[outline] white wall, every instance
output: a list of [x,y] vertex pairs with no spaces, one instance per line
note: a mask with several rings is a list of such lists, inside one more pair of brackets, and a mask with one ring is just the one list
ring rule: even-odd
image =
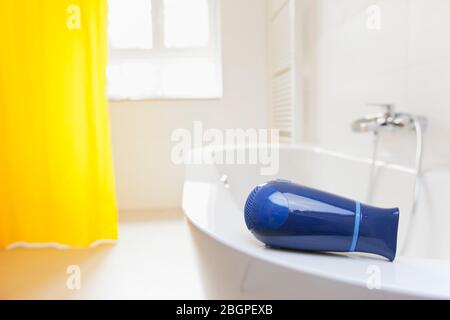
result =
[[267,127],[266,84],[266,59],[265,2],[261,0],[221,0],[224,96],[222,100],[215,100],[111,102],[110,107],[112,137],[118,204],[120,209],[133,209],[171,207],[179,207],[181,203],[182,184],[184,172],[183,167],[173,165],[170,158],[172,144],[170,140],[172,131],[177,128],[192,128],[193,121],[202,120],[205,128],[263,128]]
[[[376,108],[364,106],[369,102],[384,102],[395,103],[399,110],[427,116],[429,120],[429,127],[426,136],[426,163],[450,163],[450,46],[450,0],[386,0],[382,1],[366,0],[297,0],[307,4],[303,13],[305,26],[304,40],[306,44],[304,54],[306,117],[307,140],[333,149],[344,150],[368,155],[371,147],[371,136],[367,134],[356,134],[351,132],[350,125],[351,121],[369,113],[378,112]],[[382,150],[385,156],[394,157],[398,161],[410,164],[414,154],[415,139],[413,133],[407,134],[388,134],[383,136]],[[367,6],[377,3],[381,9],[381,30],[369,30],[366,26]]]

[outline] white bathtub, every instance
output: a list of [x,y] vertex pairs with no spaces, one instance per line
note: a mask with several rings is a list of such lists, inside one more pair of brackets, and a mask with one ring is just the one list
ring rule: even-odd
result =
[[277,178],[283,178],[361,201],[366,203],[370,166],[370,159],[359,159],[313,147],[301,146],[283,146],[280,151],[280,171],[276,176],[261,176],[259,165],[187,165],[183,194],[183,210],[188,219],[196,248],[199,265],[207,298],[230,299],[360,299],[435,298],[450,299],[450,213],[448,207],[450,196],[450,174],[448,169],[430,171],[425,173],[418,209],[412,220],[410,214],[413,192],[414,174],[409,168],[381,163],[376,164],[378,173],[374,189],[373,204],[383,207],[400,207],[400,223],[397,258],[393,263],[373,255],[293,252],[267,248],[250,234],[245,226],[243,215],[244,202],[254,185]]

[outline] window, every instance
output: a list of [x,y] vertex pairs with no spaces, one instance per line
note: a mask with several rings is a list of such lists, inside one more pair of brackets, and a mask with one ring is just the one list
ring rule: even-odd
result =
[[222,96],[222,77],[221,66],[218,0],[109,0],[109,40],[108,95],[110,99],[161,99],[218,98]]

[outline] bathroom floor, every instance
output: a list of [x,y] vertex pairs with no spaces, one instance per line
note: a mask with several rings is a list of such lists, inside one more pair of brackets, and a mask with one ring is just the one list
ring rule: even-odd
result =
[[[122,212],[120,216],[120,241],[114,245],[104,245],[91,249],[60,250],[56,249],[18,249],[0,252],[0,299],[173,299],[201,299],[203,296],[199,273],[195,261],[195,254],[187,223],[179,209],[167,210],[132,212]],[[68,289],[67,282],[71,280],[71,275],[67,273],[68,266],[79,266],[81,273],[81,285],[79,290]]]

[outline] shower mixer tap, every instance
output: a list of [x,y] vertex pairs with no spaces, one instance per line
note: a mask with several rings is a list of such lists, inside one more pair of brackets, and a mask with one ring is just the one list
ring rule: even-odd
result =
[[363,118],[355,120],[352,124],[352,131],[359,133],[370,132],[377,133],[381,131],[387,131],[412,130],[417,130],[417,124],[420,124],[423,130],[426,126],[426,119],[421,116],[416,116],[406,113],[399,113],[395,111],[395,106],[392,104],[372,103],[368,106],[377,106],[382,107],[386,110],[380,113],[369,115]]

